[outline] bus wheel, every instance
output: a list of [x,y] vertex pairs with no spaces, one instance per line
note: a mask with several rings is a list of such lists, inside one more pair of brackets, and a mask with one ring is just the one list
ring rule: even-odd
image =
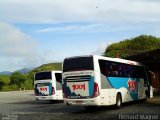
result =
[[121,107],[122,103],[122,98],[120,94],[117,94],[115,107],[119,109]]
[[88,111],[94,111],[96,108],[96,106],[85,106],[85,109]]
[[49,100],[51,104],[52,103],[57,103],[59,101],[57,100]]

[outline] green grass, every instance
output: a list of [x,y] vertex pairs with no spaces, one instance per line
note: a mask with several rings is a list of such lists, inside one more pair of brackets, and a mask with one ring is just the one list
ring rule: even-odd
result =
[[[5,91],[15,91],[19,90],[19,87],[16,85],[15,84],[11,85],[9,84],[10,82],[10,76],[4,75],[0,75],[0,92]],[[24,83],[22,87],[22,90],[25,86],[25,90],[33,90],[33,80],[27,79]]]
[[10,76],[4,75],[0,75],[0,81],[4,83],[4,85],[8,85],[10,81]]
[[[21,88],[25,88],[27,90],[33,90],[33,77],[36,72],[43,71],[57,70],[61,70],[62,63],[47,63],[49,64],[45,64],[38,67],[33,70],[27,74],[24,75],[27,77],[27,81],[26,79],[25,81],[22,85]],[[10,91],[19,90],[19,89],[18,85],[14,84],[10,84],[10,76],[4,75],[0,75],[0,91]]]
[[1,92],[6,91],[15,91],[19,90],[18,86],[16,85],[6,85],[2,87],[2,90],[0,90]]

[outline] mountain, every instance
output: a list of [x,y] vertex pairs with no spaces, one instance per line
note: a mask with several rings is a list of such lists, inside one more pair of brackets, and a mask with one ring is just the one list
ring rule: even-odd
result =
[[[25,74],[29,72],[35,68],[23,68],[15,71],[14,72],[18,72],[22,74]],[[7,71],[2,71],[1,73],[0,71],[0,75],[11,75],[13,72]]]
[[62,63],[56,62],[58,63],[52,63],[44,64],[30,71],[30,72],[34,72],[45,71],[58,70],[62,70]]
[[0,71],[0,75],[11,75],[13,73],[9,71],[2,71],[1,73]]
[[19,70],[14,71],[16,72],[20,72],[19,73],[25,74],[33,70],[35,68],[23,68]]
[[[44,64],[36,68],[23,68],[15,71],[13,72],[18,72],[24,74],[28,74],[26,73],[31,74],[33,74],[40,71],[45,71],[58,70],[62,70],[62,63],[56,62],[58,63],[52,63]],[[13,73],[9,71],[2,71],[1,73],[0,71],[0,75],[10,75]]]
[[45,71],[58,70],[62,70],[62,63],[47,63],[49,64],[44,64],[34,69],[29,72],[28,71],[28,75],[32,80],[33,78],[33,77],[36,72]]

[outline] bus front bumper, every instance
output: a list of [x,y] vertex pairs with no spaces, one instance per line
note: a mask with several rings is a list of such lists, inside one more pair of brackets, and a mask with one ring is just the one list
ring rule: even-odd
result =
[[100,104],[99,99],[95,98],[97,99],[94,98],[92,99],[64,99],[64,103],[68,105],[79,106],[100,106]]
[[61,99],[53,95],[51,96],[35,96],[36,98],[36,100],[63,100],[63,98],[61,98]]

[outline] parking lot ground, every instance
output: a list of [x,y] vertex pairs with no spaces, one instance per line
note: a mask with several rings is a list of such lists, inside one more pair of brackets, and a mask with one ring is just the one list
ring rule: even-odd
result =
[[[119,109],[115,109],[114,106],[97,107],[93,107],[90,109],[85,109],[84,107],[76,106],[68,106],[66,105],[62,102],[52,103],[48,101],[36,101],[34,96],[34,92],[32,91],[16,91],[12,92],[0,92],[0,120],[64,120],[95,120],[115,120],[119,119],[120,120],[124,120],[131,119],[131,117],[134,117],[134,119],[147,120],[155,120],[160,119],[160,96],[155,96],[152,98],[145,101],[146,102],[142,101],[131,102],[123,104],[121,108]],[[149,115],[147,117],[143,116],[145,115]],[[127,118],[127,116],[130,117],[130,118]]]

